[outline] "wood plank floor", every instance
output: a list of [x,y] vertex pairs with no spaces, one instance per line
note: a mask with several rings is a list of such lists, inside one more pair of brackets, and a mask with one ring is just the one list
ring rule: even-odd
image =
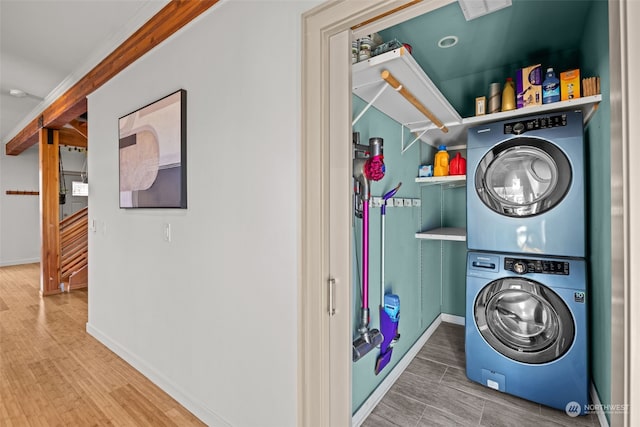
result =
[[87,333],[85,327],[87,320],[87,289],[41,298],[39,294],[39,263],[0,268],[0,426],[204,426],[199,420],[177,402]]
[[598,426],[599,422],[595,413],[573,418],[560,411],[496,391],[467,380],[465,372],[464,327],[448,323],[442,323],[362,425],[365,427],[377,427],[400,426],[404,427],[459,426],[531,427],[554,426]]

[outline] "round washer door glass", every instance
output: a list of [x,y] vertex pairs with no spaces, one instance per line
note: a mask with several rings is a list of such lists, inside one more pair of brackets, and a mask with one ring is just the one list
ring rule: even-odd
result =
[[539,214],[551,209],[561,201],[568,191],[571,181],[571,166],[565,154],[555,145],[545,140],[523,137],[511,140],[495,147],[484,156],[476,169],[475,182],[476,190],[482,202],[495,212],[512,217],[525,217]]
[[538,364],[550,362],[562,356],[570,347],[574,338],[575,328],[573,318],[569,309],[559,296],[549,288],[538,282],[522,278],[504,278],[492,282],[483,288],[475,300],[474,309],[476,324],[483,337],[494,349],[511,359],[530,364]]

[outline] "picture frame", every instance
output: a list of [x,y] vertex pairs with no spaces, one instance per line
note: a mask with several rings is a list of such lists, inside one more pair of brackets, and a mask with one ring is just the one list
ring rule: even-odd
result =
[[119,174],[120,208],[187,208],[186,155],[186,90],[181,89],[119,118]]

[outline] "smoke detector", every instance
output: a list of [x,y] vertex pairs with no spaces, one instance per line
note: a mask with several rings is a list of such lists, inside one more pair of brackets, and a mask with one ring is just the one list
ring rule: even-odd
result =
[[15,88],[9,90],[9,94],[14,97],[19,98],[23,98],[27,97],[35,99],[42,101],[44,98],[28,93],[20,89],[15,89]]

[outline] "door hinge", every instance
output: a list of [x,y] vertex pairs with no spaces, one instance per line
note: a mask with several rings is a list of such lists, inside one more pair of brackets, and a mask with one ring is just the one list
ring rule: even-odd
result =
[[330,316],[331,316],[335,315],[336,311],[335,306],[335,286],[336,282],[335,278],[329,278],[328,281],[329,294],[328,303],[328,312]]

